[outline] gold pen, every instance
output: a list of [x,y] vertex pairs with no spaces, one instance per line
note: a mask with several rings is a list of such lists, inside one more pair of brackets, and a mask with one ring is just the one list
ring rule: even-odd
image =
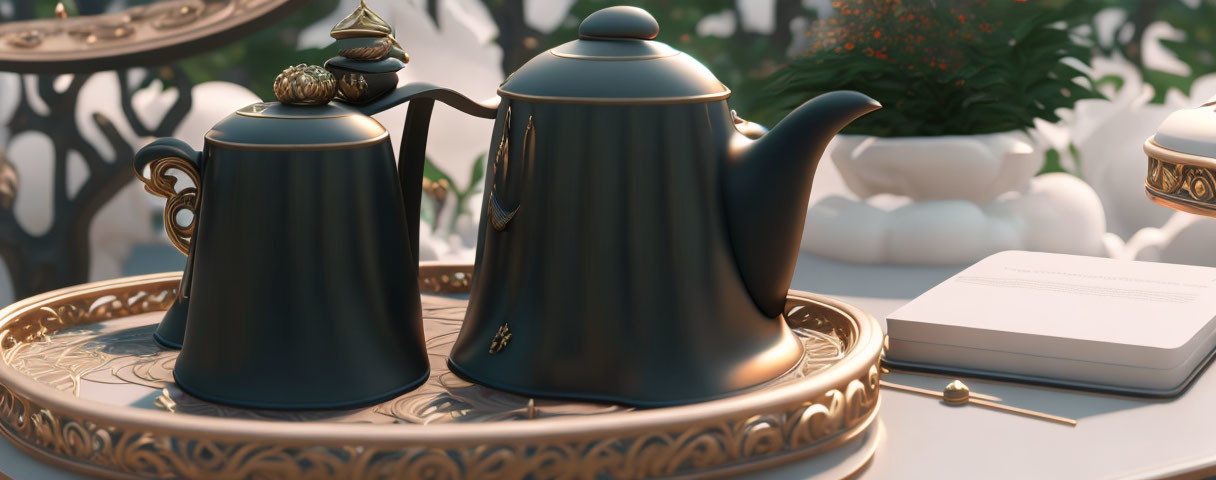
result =
[[879,381],[882,387],[939,398],[949,405],[961,405],[970,404],[1000,410],[1033,418],[1050,421],[1072,426],[1077,424],[1076,420],[1006,405],[990,399],[997,398],[971,392],[969,388],[959,380],[955,379],[941,392],[893,383],[885,380]]

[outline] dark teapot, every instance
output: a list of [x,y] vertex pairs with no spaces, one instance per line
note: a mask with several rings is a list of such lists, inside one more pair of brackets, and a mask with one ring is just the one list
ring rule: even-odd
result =
[[[286,70],[274,83],[279,102],[250,104],[224,119],[206,134],[203,152],[196,152],[179,139],[157,139],[135,154],[135,170],[150,192],[167,197],[165,220],[167,233],[189,257],[176,302],[157,329],[157,340],[168,346],[181,345],[173,375],[181,390],[208,401],[255,408],[286,409],[344,408],[377,403],[419,386],[430,375],[421,319],[417,261],[420,190],[429,117],[436,99],[474,115],[493,117],[495,105],[483,106],[453,92],[425,84],[410,84],[394,90],[396,73],[405,60],[375,41],[356,40],[379,49],[382,58],[369,58],[366,48],[355,61],[342,61],[341,80],[321,67],[300,65]],[[369,115],[410,100],[398,169],[387,130]],[[387,35],[392,31],[362,5],[345,27]],[[177,190],[170,170],[183,171],[197,187]],[[193,212],[193,221],[183,226],[175,220],[182,210]],[[333,100],[344,87],[343,101]]]
[[491,145],[470,303],[464,325],[449,359],[451,370],[475,382],[525,395],[595,400],[643,406],[660,406],[710,399],[765,382],[793,368],[803,349],[781,317],[793,272],[813,175],[826,144],[843,126],[880,105],[857,92],[833,92],[806,102],[771,131],[736,117],[726,103],[731,92],[698,61],[656,40],[660,26],[646,11],[632,7],[610,7],[590,15],[581,23],[578,39],[541,53],[508,77],[498,90],[501,98]]

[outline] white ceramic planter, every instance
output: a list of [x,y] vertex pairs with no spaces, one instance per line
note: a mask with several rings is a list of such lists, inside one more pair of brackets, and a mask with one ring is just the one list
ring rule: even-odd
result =
[[[842,181],[858,198],[837,194],[818,199],[808,210],[802,245],[803,250],[828,258],[854,263],[920,265],[967,265],[996,252],[1013,249],[1100,256],[1109,255],[1104,212],[1100,201],[1090,185],[1069,174],[1057,173],[1034,177],[1044,163],[1044,155],[1022,131],[982,135],[902,138],[880,138],[864,136],[837,136],[829,153]],[[903,196],[911,201],[891,202]]]
[[927,200],[908,203],[890,210],[877,207],[866,201],[831,195],[809,207],[801,244],[804,251],[835,260],[865,264],[931,265],[967,265],[1001,250],[1027,250],[1097,256],[1110,256],[1106,239],[1105,218],[1099,198],[1086,183],[1069,174],[1053,173],[1030,179],[1025,189],[1009,192],[993,202],[978,204],[965,200]]
[[831,157],[848,187],[860,197],[865,198],[884,193],[909,197],[915,201],[938,200],[965,200],[979,204],[989,203],[1002,193],[1022,188],[1041,168],[1044,160],[1043,153],[1035,149],[1027,135],[1018,131],[982,135],[884,138],[867,136],[845,135],[838,136]]

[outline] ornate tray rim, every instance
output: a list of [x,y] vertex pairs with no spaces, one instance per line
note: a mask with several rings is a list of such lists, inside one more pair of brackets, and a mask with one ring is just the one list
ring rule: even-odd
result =
[[[50,463],[86,473],[121,478],[149,472],[129,471],[139,466],[140,458],[109,458],[99,467],[92,444],[100,437],[137,443],[128,454],[150,455],[141,449],[174,450],[174,446],[154,446],[158,438],[181,438],[183,432],[203,442],[274,445],[282,449],[355,445],[370,450],[378,448],[467,449],[485,445],[516,449],[584,443],[601,439],[659,438],[669,432],[673,441],[707,429],[719,429],[739,450],[690,472],[676,470],[661,473],[665,476],[693,474],[728,475],[798,459],[838,446],[857,436],[872,424],[878,410],[879,361],[884,349],[884,337],[876,320],[864,311],[840,301],[805,292],[791,291],[789,297],[836,311],[852,321],[855,337],[841,360],[803,381],[698,404],[588,416],[545,418],[526,421],[408,425],[267,422],[263,420],[198,417],[153,410],[125,409],[69,396],[18,373],[5,358],[0,367],[0,432],[16,445]],[[0,310],[0,356],[19,342],[28,341],[48,332],[45,321],[55,321],[57,329],[168,308],[181,273],[174,272],[113,279],[57,290],[22,300]],[[422,262],[420,284],[426,293],[457,293],[467,285],[472,266]],[[117,301],[72,316],[44,307],[74,300],[116,294],[139,292],[121,312]],[[17,324],[36,312],[42,312],[37,329]],[[753,432],[751,427],[780,427],[766,434]],[[695,456],[698,452],[680,451],[674,453]],[[583,462],[595,460],[584,454]]]

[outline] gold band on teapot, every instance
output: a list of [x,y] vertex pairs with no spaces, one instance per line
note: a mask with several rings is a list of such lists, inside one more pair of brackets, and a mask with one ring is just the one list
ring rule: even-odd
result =
[[[167,199],[164,209],[164,228],[172,243],[181,253],[188,254],[190,242],[194,234],[197,221],[198,191],[200,176],[193,162],[182,157],[164,157],[149,163],[150,176],[145,177],[141,171],[136,172],[137,177],[145,186],[147,192]],[[176,190],[177,177],[170,174],[169,170],[178,170],[187,176],[193,185],[180,191]],[[176,221],[176,215],[182,211],[189,211],[194,216],[187,225],[183,226]]]
[[1149,138],[1144,145],[1144,150],[1148,157],[1149,163],[1145,181],[1146,194],[1154,202],[1172,209],[1194,214],[1216,217],[1216,160],[1205,157],[1178,152],[1164,147]]
[[697,95],[670,97],[600,97],[532,95],[517,93],[500,88],[496,91],[500,97],[534,103],[546,103],[592,105],[626,105],[631,106],[654,105],[666,105],[696,103],[706,103],[728,99],[732,95],[730,90]]

